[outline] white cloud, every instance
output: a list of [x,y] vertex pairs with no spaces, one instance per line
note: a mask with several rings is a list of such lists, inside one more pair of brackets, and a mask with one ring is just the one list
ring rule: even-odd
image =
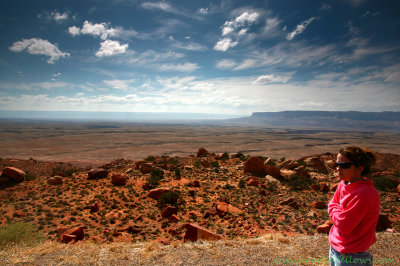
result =
[[95,37],[99,37],[103,40],[110,38],[119,38],[127,40],[134,37],[141,39],[147,39],[149,34],[140,34],[134,30],[130,29],[130,30],[125,29],[121,27],[115,27],[117,28],[110,27],[110,23],[104,23],[106,22],[98,23],[92,23],[86,20],[83,24],[82,28],[76,27],[78,26],[73,26],[69,27],[68,31],[72,36],[76,36],[81,34],[90,35]]
[[158,66],[158,69],[161,71],[169,71],[188,72],[192,72],[198,69],[199,67],[197,64],[193,63],[186,63],[180,64],[182,63],[178,63],[176,64],[163,64]]
[[244,11],[241,15],[237,16],[234,20],[226,21],[222,29],[222,36],[228,36],[220,40],[214,45],[214,50],[222,51],[226,52],[229,48],[234,47],[238,44],[240,39],[246,36],[249,29],[248,27],[256,22],[260,16],[259,12]]
[[216,43],[214,47],[214,50],[223,51],[227,51],[229,48],[234,47],[239,43],[236,41],[232,41],[232,39],[228,38],[224,38]]
[[198,12],[203,15],[207,15],[209,11],[208,12],[208,8],[200,8]]
[[132,84],[133,80],[121,80],[115,79],[117,80],[104,80],[103,82],[108,85],[115,89],[123,90],[127,90],[131,88],[131,82]]
[[144,8],[147,9],[158,9],[162,10],[166,12],[173,12],[173,8],[172,7],[169,3],[163,2],[144,2],[140,5]]
[[80,35],[81,31],[79,27],[73,26],[71,28],[70,26],[68,30],[71,35],[74,36]]
[[[194,42],[184,43],[183,43],[174,39],[173,36],[170,36],[169,39],[172,42],[173,46],[173,47],[186,50],[193,51],[203,51],[207,50],[207,47],[203,45]],[[190,39],[190,36],[189,38],[186,39]]]
[[68,19],[69,17],[68,13],[65,12],[61,14],[57,11],[56,12],[52,12],[51,15],[55,21],[60,22]]
[[279,34],[278,27],[279,27],[281,22],[280,21],[278,18],[267,18],[266,20],[266,24],[264,28],[264,35],[268,37],[273,37]]
[[224,59],[222,60],[221,60],[216,63],[216,67],[220,69],[233,69],[237,64],[234,60],[230,59]]
[[128,44],[125,44],[121,45],[118,41],[106,40],[100,43],[101,46],[99,50],[95,55],[98,57],[111,56],[119,54],[126,53],[128,46]]
[[46,40],[43,40],[39,38],[32,38],[30,39],[24,39],[21,41],[16,42],[8,49],[15,52],[21,52],[25,50],[30,54],[37,55],[45,55],[51,57],[46,61],[50,64],[54,63],[61,58],[64,58],[70,56],[70,54],[66,52],[61,52],[58,47]]
[[290,78],[286,76],[267,75],[266,75],[261,75],[263,76],[259,76],[254,82],[253,80],[253,84],[259,83],[263,84],[268,83],[286,83]]
[[102,22],[104,23],[99,23],[93,24],[88,21],[85,21],[80,32],[82,34],[86,34],[90,35],[97,36],[101,37],[103,40],[107,39],[108,35],[110,34],[110,30],[108,29],[109,25],[109,24]]
[[300,34],[307,28],[310,23],[316,19],[317,19],[316,17],[312,17],[307,20],[303,21],[299,24],[297,25],[295,30],[287,35],[287,40],[291,41],[292,40],[299,34]]

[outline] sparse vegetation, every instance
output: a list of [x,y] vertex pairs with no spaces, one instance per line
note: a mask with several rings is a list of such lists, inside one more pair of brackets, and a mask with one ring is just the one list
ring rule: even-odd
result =
[[8,246],[21,245],[29,245],[27,246],[35,245],[43,241],[44,237],[41,232],[37,232],[37,230],[33,224],[27,223],[20,222],[16,223],[12,223],[5,226],[0,227],[0,249],[3,249]]
[[392,182],[390,177],[388,176],[376,176],[373,181],[376,188],[377,189],[381,191],[390,191],[396,187],[396,185]]
[[313,183],[312,179],[296,174],[292,174],[294,175],[289,176],[286,182],[289,186],[296,190],[303,190],[309,188],[312,183]]

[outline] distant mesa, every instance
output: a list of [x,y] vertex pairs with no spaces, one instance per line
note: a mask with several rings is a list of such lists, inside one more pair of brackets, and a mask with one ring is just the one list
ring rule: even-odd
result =
[[400,130],[400,112],[392,112],[388,111],[380,112],[339,111],[284,111],[280,112],[255,112],[249,117],[238,118],[229,120],[230,122],[237,123],[261,124],[275,126],[303,127],[326,128],[334,128],[341,129],[345,128],[379,130]]

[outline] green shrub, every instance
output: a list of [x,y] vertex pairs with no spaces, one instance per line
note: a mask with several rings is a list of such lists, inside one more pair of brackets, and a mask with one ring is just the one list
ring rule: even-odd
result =
[[183,204],[183,201],[180,192],[175,190],[170,190],[172,191],[168,191],[161,195],[157,201],[158,201],[158,206],[161,208],[163,208],[167,206],[168,205],[172,205],[178,207]]
[[294,174],[290,176],[289,177],[286,182],[291,187],[296,190],[301,190],[308,189],[313,182],[310,178],[295,174]]
[[241,152],[238,152],[235,156],[235,157],[240,159],[241,161],[245,161],[247,159],[245,155]]
[[149,155],[146,159],[146,161],[153,162],[155,159],[155,157],[151,155]]
[[389,176],[376,176],[373,181],[376,188],[377,189],[381,191],[390,191],[394,188],[396,187],[391,180]]
[[219,168],[219,166],[220,166],[218,161],[213,161],[210,163],[211,167],[215,168]]
[[175,170],[175,176],[178,178],[182,177],[181,176],[181,169],[178,167],[176,167]]
[[221,160],[225,160],[224,161],[229,159],[229,155],[228,152],[224,152],[221,157]]
[[164,178],[164,171],[162,169],[156,168],[152,170],[151,175],[152,177],[157,178],[160,180]]
[[240,179],[238,185],[239,188],[244,188],[246,185],[246,181],[244,179]]
[[44,241],[44,235],[38,232],[34,225],[28,223],[24,223],[21,222],[9,224],[5,226],[0,227],[0,249],[4,249],[4,248],[9,246],[15,244],[21,245],[22,244],[30,246],[37,244]]
[[202,161],[199,159],[195,161],[194,166],[196,168],[201,168],[202,166]]

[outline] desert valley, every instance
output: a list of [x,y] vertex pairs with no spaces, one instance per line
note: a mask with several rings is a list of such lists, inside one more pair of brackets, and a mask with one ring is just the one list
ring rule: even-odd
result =
[[378,161],[372,173],[381,197],[381,215],[377,230],[397,235],[400,230],[400,142],[397,132],[387,131],[381,132],[249,126],[192,124],[171,124],[165,125],[143,124],[105,123],[3,122],[0,133],[1,138],[0,167],[3,173],[0,179],[0,222],[2,226],[19,222],[33,224],[43,235],[45,240],[63,243],[140,243],[152,241],[166,245],[196,241],[252,239],[274,233],[279,233],[285,236],[302,235],[326,235],[331,225],[327,211],[327,204],[332,197],[338,182],[335,172],[334,162],[338,148],[343,145],[352,144],[367,147],[377,153]]

